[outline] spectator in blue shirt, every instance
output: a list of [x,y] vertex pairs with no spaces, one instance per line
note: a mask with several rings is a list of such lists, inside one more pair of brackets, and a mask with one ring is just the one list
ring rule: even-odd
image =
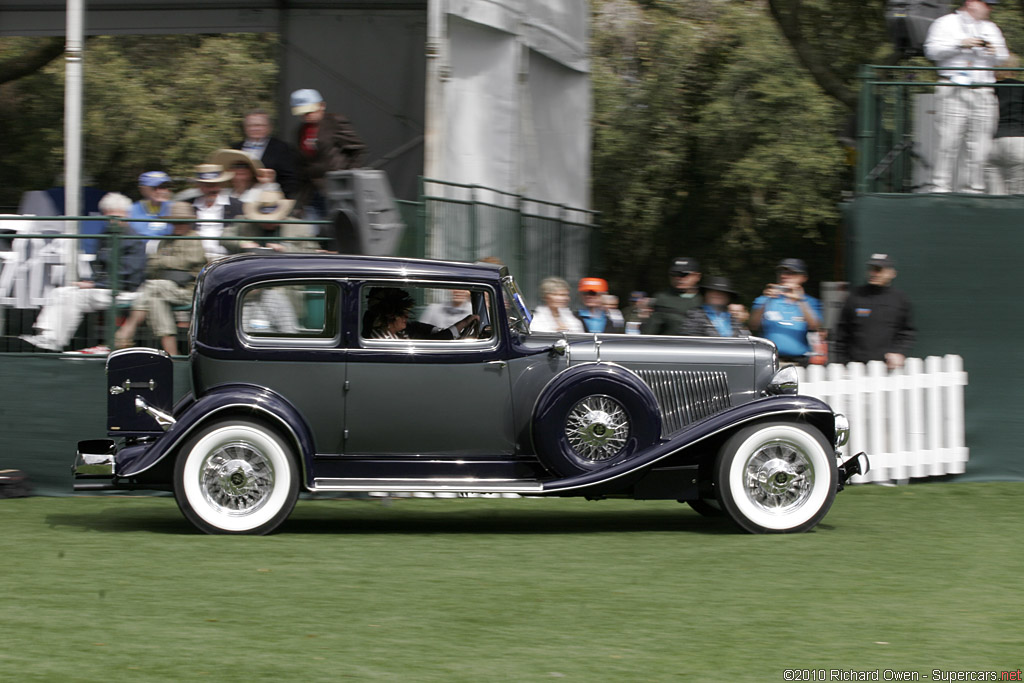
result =
[[165,173],[161,171],[150,171],[140,174],[139,179],[139,189],[142,199],[132,205],[129,215],[131,229],[137,234],[156,237],[170,234],[174,231],[172,224],[153,219],[167,216],[171,206],[171,178]]
[[609,317],[603,302],[603,296],[608,293],[608,286],[605,279],[593,277],[584,277],[579,282],[578,289],[582,299],[582,306],[578,313],[578,317],[583,323],[585,330],[592,333],[603,333],[610,325]]
[[808,278],[806,264],[801,259],[789,258],[780,262],[777,268],[777,282],[766,285],[763,295],[754,300],[749,326],[777,345],[780,361],[784,365],[807,365],[811,350],[808,333],[819,329],[823,316],[820,300],[806,294],[803,286]]

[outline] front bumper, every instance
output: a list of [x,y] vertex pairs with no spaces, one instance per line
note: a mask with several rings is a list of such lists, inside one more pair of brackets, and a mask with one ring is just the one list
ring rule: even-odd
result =
[[113,440],[105,439],[79,441],[76,457],[72,470],[74,481],[73,489],[77,491],[96,490],[111,490],[117,488],[114,483],[115,475],[115,458],[117,451],[117,446]]

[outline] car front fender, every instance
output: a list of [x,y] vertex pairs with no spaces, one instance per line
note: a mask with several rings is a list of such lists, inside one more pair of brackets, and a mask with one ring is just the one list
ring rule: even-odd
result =
[[593,472],[546,482],[543,487],[543,494],[583,495],[585,489],[615,490],[617,485],[628,486],[636,475],[641,475],[646,469],[670,459],[674,465],[686,462],[699,463],[703,452],[699,447],[712,438],[725,435],[753,421],[776,418],[789,418],[795,421],[810,423],[821,432],[831,444],[834,438],[834,413],[826,403],[816,398],[800,395],[787,395],[762,398],[734,407],[696,423],[624,461]]
[[301,457],[304,481],[309,484],[309,475],[315,447],[309,427],[296,409],[280,395],[261,387],[243,384],[231,384],[215,387],[194,401],[186,404],[182,413],[175,416],[175,421],[164,434],[157,438],[148,448],[122,452],[129,456],[118,460],[117,475],[120,479],[141,475],[159,463],[176,449],[194,431],[220,416],[233,413],[265,419],[292,441]]

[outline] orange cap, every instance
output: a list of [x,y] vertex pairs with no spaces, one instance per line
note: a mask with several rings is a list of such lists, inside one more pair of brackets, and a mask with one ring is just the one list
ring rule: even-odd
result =
[[592,277],[584,277],[579,282],[578,291],[583,292],[595,292],[604,294],[608,292],[608,285],[605,279]]

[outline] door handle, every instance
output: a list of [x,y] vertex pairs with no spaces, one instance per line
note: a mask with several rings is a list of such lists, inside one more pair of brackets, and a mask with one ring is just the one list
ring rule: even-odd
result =
[[507,367],[508,363],[503,360],[493,360],[486,363],[486,364],[491,366],[495,366],[499,368],[503,368]]

